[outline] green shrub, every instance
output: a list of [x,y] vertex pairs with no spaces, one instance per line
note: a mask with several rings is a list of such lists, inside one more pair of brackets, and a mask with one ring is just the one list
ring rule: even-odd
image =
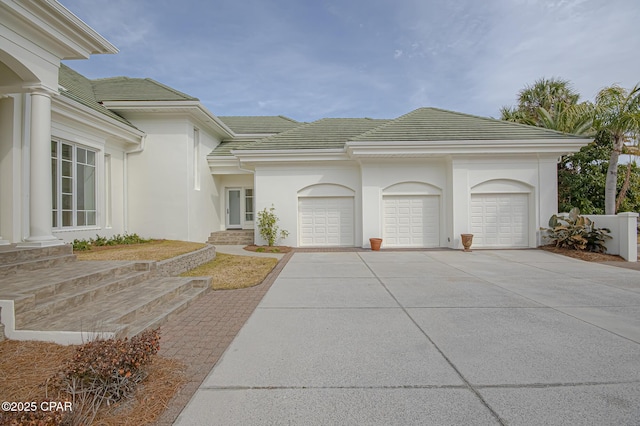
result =
[[273,206],[269,209],[265,208],[257,214],[258,220],[258,226],[260,234],[268,243],[269,246],[273,246],[280,239],[284,239],[289,235],[288,231],[279,229],[278,223],[279,219],[274,213],[275,209]]
[[123,245],[149,243],[152,239],[146,239],[142,238],[136,234],[129,234],[125,233],[124,235],[117,234],[109,238],[97,235],[95,239],[83,240],[74,239],[73,246],[74,251],[83,251],[90,250],[92,246],[106,246]]
[[578,208],[573,208],[567,216],[563,216],[553,215],[549,221],[549,228],[544,229],[547,233],[545,238],[557,247],[601,253],[605,253],[606,249],[604,241],[613,237],[609,235],[611,231],[607,228],[596,228],[594,222],[585,216],[581,216]]

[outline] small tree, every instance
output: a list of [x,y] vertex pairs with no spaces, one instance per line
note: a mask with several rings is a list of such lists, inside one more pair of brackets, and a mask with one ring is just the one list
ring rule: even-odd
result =
[[257,214],[258,220],[258,226],[261,237],[267,241],[269,246],[274,246],[278,239],[284,239],[289,235],[288,231],[279,229],[278,223],[279,219],[274,212],[276,208],[272,205],[269,209],[265,208]]

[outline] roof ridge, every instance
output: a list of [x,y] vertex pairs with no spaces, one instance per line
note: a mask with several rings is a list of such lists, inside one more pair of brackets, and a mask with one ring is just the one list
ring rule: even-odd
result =
[[456,111],[452,111],[434,107],[421,107],[409,113],[410,114],[413,112],[424,109],[429,109],[447,113],[454,114],[461,116],[484,120],[486,121],[503,123],[507,125],[512,125],[517,126],[528,129],[535,128],[540,130],[562,135],[581,136],[563,132],[556,130],[543,127],[529,125],[521,123],[513,122],[496,118],[480,116],[472,114]]

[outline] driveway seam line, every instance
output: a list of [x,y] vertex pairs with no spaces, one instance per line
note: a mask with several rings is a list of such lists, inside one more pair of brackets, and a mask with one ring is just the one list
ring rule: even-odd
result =
[[361,255],[357,253],[361,260],[383,287],[394,301],[398,304],[404,313],[425,337],[435,348],[461,379],[468,389],[474,394],[497,421],[502,425],[507,425],[506,421],[494,410],[482,396],[464,376],[461,372],[449,358],[445,354],[431,338],[419,325],[406,309],[391,292],[380,278]]

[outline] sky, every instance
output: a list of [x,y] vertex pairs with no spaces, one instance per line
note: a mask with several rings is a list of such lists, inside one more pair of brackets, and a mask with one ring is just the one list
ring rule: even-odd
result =
[[599,89],[616,83],[629,89],[640,82],[640,1],[634,0],[179,0],[59,0],[63,5],[120,49],[117,55],[93,55],[90,59],[64,62],[90,79],[119,76],[151,78],[197,98],[215,115],[284,115],[303,122],[328,117],[394,118],[420,107],[435,107],[477,115],[499,118],[501,107],[515,105],[518,91],[544,77],[568,79],[583,100],[593,100]]

